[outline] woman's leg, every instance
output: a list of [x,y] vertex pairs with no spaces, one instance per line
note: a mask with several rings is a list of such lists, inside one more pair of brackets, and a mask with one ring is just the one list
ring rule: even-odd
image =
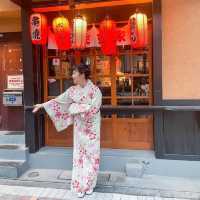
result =
[[83,161],[81,153],[80,155],[81,149],[80,132],[80,126],[77,122],[77,120],[73,120],[75,121],[74,125],[73,142],[73,163],[72,174],[71,187],[71,191],[77,193],[83,192],[82,185],[82,173]]

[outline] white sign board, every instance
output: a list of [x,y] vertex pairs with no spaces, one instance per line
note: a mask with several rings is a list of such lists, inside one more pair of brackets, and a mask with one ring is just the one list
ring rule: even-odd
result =
[[3,95],[3,104],[6,106],[21,106],[23,105],[22,100],[22,92],[4,92]]
[[23,75],[8,75],[7,78],[7,89],[23,89],[24,87]]

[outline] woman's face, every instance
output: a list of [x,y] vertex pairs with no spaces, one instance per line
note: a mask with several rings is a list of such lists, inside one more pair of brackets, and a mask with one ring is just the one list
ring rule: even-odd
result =
[[73,81],[75,85],[79,85],[81,82],[84,76],[83,74],[80,74],[78,70],[73,70],[72,77]]

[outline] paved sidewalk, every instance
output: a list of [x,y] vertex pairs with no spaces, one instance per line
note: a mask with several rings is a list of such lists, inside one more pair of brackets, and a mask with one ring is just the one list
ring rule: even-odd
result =
[[[144,176],[140,178],[135,178],[127,177],[124,173],[116,172],[100,172],[98,177],[97,184],[95,188],[95,192],[93,197],[88,197],[85,199],[106,200],[127,200],[132,199],[143,200],[147,198],[152,200],[156,199],[175,199],[200,200],[200,180],[192,178],[192,179],[162,176]],[[19,195],[29,195],[29,200],[30,200],[31,195],[36,194],[33,192],[44,194],[49,192],[47,191],[56,192],[60,195],[64,193],[66,198],[73,199],[69,194],[70,185],[71,179],[71,171],[61,170],[33,169],[30,169],[18,179],[0,179],[0,195],[3,190],[4,186],[7,187],[4,191],[9,191],[16,190],[20,187],[20,191],[28,191]],[[15,200],[19,197],[6,197],[1,197],[0,200]],[[18,195],[18,193],[3,192],[2,195]],[[37,196],[43,198],[51,198],[51,196]],[[27,200],[26,196],[24,196],[24,200]],[[58,200],[54,198],[53,200]]]
[[[0,185],[0,200],[76,200],[81,198],[78,198],[68,190],[61,189],[43,188],[30,187],[16,186]],[[81,199],[88,200],[185,200],[183,199],[170,198],[166,198],[147,196],[143,196],[127,195],[112,193],[101,193],[95,192],[91,195],[85,196],[85,197]]]

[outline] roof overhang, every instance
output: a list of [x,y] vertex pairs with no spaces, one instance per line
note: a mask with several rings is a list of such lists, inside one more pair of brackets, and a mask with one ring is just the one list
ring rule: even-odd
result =
[[[31,8],[35,10],[33,11],[42,12],[57,11],[62,10],[68,10],[70,9],[69,2],[73,2],[72,0],[34,0],[30,1],[24,0],[10,0],[13,2],[25,8]],[[76,9],[94,8],[98,7],[113,6],[117,6],[124,5],[135,4],[150,3],[154,0],[74,0],[75,5],[76,3]]]

